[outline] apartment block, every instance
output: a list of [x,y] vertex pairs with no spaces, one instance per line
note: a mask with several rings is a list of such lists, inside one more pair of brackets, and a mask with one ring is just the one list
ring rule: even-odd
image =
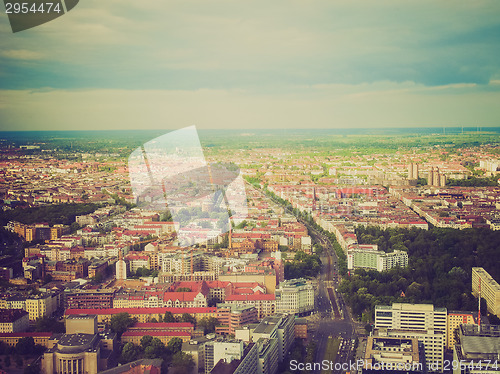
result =
[[29,327],[29,314],[25,311],[21,309],[0,309],[0,333],[14,333],[27,331]]
[[351,270],[358,268],[372,269],[379,271],[384,271],[389,270],[397,266],[402,267],[406,267],[408,264],[408,254],[404,251],[396,251],[389,253],[377,250],[371,250],[355,247],[354,249],[350,249],[347,251],[348,269]]
[[416,338],[424,344],[425,356],[428,364],[432,369],[431,371],[443,371],[444,348],[446,340],[447,322],[447,312],[446,308],[437,308],[430,304],[406,304],[396,303],[391,306],[375,306],[375,326],[380,336],[385,336],[401,338]]
[[466,324],[477,324],[477,312],[457,311],[448,311],[447,322],[446,343],[445,347],[448,349],[452,349],[456,342],[455,335],[459,331],[456,331],[461,325]]
[[257,318],[258,316],[256,308],[252,305],[241,305],[221,304],[217,304],[217,318],[221,324],[216,327],[216,332],[220,334],[234,334],[236,329],[248,324],[257,322]]
[[481,288],[481,297],[485,299],[487,305],[488,311],[494,314],[498,317],[500,317],[500,286],[497,281],[494,280],[489,273],[482,268],[478,267],[474,267],[472,270],[472,292],[475,297],[478,297],[479,291],[479,283]]

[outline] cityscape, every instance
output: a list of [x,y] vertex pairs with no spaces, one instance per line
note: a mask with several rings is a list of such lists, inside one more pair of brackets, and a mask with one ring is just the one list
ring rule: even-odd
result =
[[[79,134],[80,143],[75,144],[70,131],[36,141],[26,133],[6,133],[2,146],[2,238],[0,311],[2,315],[1,347],[6,356],[0,364],[6,372],[117,373],[147,372],[210,373],[280,373],[465,372],[473,364],[475,372],[495,372],[500,329],[500,268],[498,264],[500,179],[500,162],[497,129],[479,132],[470,130],[456,134],[416,134],[413,142],[430,143],[417,148],[410,141],[391,135],[371,135],[371,142],[361,147],[365,135],[336,135],[334,130],[317,136],[317,144],[306,146],[307,140],[297,133],[292,145],[269,148],[273,135],[261,130],[251,137],[255,147],[242,149],[240,141],[207,147],[205,143],[213,141],[209,130],[199,139],[209,165],[236,159],[244,189],[226,193],[228,201],[243,193],[246,207],[230,208],[231,220],[212,198],[171,199],[163,208],[143,193],[135,195],[129,167],[131,153],[141,139],[125,142],[120,132],[100,143],[88,143],[95,133]],[[175,196],[192,195],[192,183],[175,189]],[[383,149],[377,142],[395,142]],[[193,173],[193,180],[201,181],[200,173]]]
[[4,0],[0,22],[0,374],[500,374],[500,61],[500,2],[493,0],[457,2],[423,0],[201,1]]

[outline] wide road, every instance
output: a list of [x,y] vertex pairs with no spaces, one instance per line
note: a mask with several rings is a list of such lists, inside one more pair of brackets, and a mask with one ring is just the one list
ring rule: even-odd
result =
[[[313,336],[313,341],[317,342],[317,348],[315,362],[320,363],[324,360],[331,360],[331,358],[324,356],[329,337],[338,337],[342,338],[346,345],[340,348],[337,357],[335,361],[339,363],[349,363],[353,358],[349,348],[353,338],[356,339],[356,332],[355,325],[340,293],[336,293],[336,289],[341,279],[337,267],[338,259],[334,250],[328,238],[314,228],[307,222],[299,218],[296,219],[306,226],[314,243],[319,243],[324,249],[323,253],[321,257],[322,263],[321,271],[318,277],[318,287],[316,295],[315,309],[316,321]],[[261,189],[262,196],[269,198]],[[315,373],[320,374],[321,370],[316,370]],[[330,296],[327,289],[331,289]],[[339,309],[336,311],[337,305]]]

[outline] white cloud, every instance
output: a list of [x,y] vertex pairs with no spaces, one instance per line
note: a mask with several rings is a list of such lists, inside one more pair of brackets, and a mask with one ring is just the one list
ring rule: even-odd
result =
[[37,60],[43,58],[43,54],[39,52],[22,49],[17,49],[19,50],[8,50],[2,51],[0,52],[0,56],[5,57],[10,59],[23,60]]

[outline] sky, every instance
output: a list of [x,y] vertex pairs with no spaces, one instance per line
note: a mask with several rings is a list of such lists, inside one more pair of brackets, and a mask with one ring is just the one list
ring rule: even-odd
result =
[[3,8],[0,17],[0,130],[176,129],[192,125],[202,128],[355,128],[474,126],[500,126],[500,1],[418,0],[251,0],[135,0],[82,0],[75,8],[63,16],[40,26],[13,34]]

